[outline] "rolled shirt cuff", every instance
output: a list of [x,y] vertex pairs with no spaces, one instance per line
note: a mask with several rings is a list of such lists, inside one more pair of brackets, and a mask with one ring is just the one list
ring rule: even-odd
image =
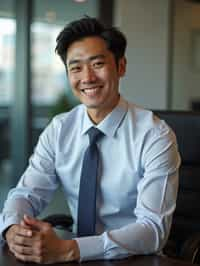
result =
[[117,259],[124,258],[130,255],[128,251],[121,247],[116,243],[110,239],[107,232],[104,232],[102,235],[92,236],[87,237],[75,238],[78,244],[80,252],[80,261],[94,260],[103,259]]

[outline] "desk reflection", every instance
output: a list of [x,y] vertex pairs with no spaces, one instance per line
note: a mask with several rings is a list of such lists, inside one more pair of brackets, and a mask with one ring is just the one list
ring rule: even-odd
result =
[[[145,255],[147,256],[136,256],[130,257],[127,259],[120,260],[104,261],[94,261],[84,262],[80,264],[76,262],[64,263],[59,263],[51,264],[52,266],[56,266],[60,265],[65,266],[73,266],[82,265],[82,264],[86,266],[191,266],[195,264],[193,264],[178,260],[176,260],[169,258],[161,256],[151,255],[153,256],[149,256]],[[36,266],[37,264],[33,263],[25,263],[21,262],[15,258],[13,254],[9,251],[7,246],[2,247],[4,248],[0,248],[0,265],[5,266],[24,266],[22,265]],[[45,264],[39,264],[40,265],[47,265]]]

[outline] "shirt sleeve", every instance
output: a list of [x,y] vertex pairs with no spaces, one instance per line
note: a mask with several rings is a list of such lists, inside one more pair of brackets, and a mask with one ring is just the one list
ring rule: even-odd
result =
[[35,149],[34,153],[31,157],[29,161],[29,165],[17,184],[16,188],[10,190],[6,201],[5,201],[3,210],[0,216],[0,243],[4,245],[4,241],[2,233],[7,227],[13,224],[19,224],[24,214],[26,214],[34,217],[40,214],[53,197],[54,192],[58,186],[58,182],[55,169],[55,152],[56,130],[58,127],[54,122],[50,123],[43,133],[41,135],[38,143]]
[[178,170],[180,163],[180,157],[177,149],[176,138],[172,131],[161,124],[147,133],[144,139],[143,148],[141,155],[141,168],[143,174],[137,186],[138,195],[136,207],[134,211],[136,216],[136,221],[120,228],[106,232],[98,236],[76,238],[80,251],[80,257],[81,261],[99,259],[118,259],[133,255],[157,253],[161,251],[167,240],[171,227],[172,217],[176,204],[178,185]]

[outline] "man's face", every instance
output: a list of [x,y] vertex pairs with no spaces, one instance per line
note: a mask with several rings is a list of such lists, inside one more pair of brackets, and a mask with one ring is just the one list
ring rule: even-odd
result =
[[119,84],[119,80],[124,74],[126,65],[125,58],[120,59],[117,67],[114,55],[107,48],[106,44],[104,40],[98,37],[87,37],[70,45],[67,52],[67,62],[68,78],[74,94],[82,103],[86,105],[89,113],[94,111],[102,115],[102,118],[111,111],[115,107],[118,102],[119,98],[119,94],[118,90]]

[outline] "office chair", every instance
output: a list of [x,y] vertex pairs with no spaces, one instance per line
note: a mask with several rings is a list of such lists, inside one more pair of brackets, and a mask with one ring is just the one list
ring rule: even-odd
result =
[[169,256],[189,261],[193,263],[200,263],[200,112],[174,111],[154,111],[161,119],[165,120],[174,131],[176,135],[182,162],[179,174],[179,186],[176,209],[173,218],[169,239],[165,248],[164,251]]
[[[153,111],[157,116],[166,121],[176,134],[182,161],[180,171],[180,177],[177,204],[168,241],[164,249],[164,253],[168,256],[200,264],[200,143],[200,113],[183,111]],[[44,220],[59,228],[61,227],[67,229],[71,228],[73,222],[71,217],[62,215],[54,215],[46,218]]]

